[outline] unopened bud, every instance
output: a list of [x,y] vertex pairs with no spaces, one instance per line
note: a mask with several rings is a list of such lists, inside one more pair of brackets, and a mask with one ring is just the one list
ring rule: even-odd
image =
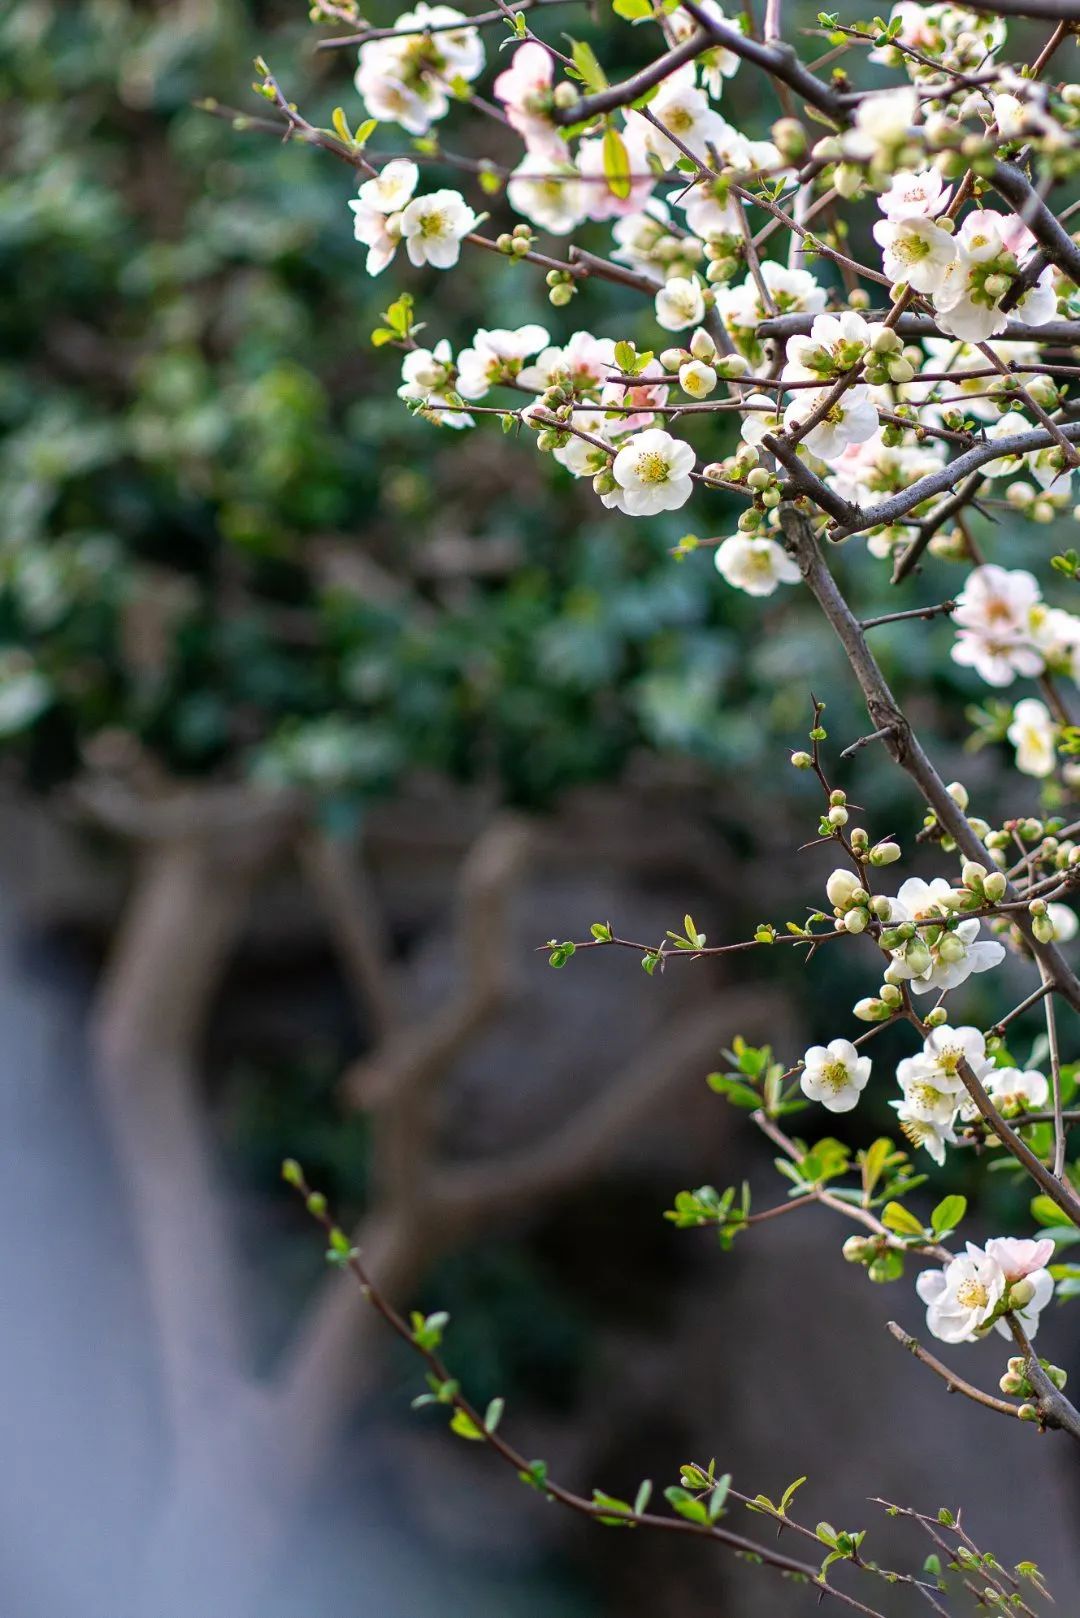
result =
[[875,1248],[875,1243],[870,1239],[856,1235],[852,1235],[845,1240],[842,1247],[842,1253],[845,1260],[850,1263],[864,1263]]
[[717,356],[717,347],[715,341],[706,329],[699,327],[694,331],[689,345],[691,353],[695,359],[711,364]]
[[1007,880],[1003,872],[994,870],[987,875],[983,883],[983,892],[988,902],[995,903],[1004,897],[1007,889]]
[[845,825],[849,819],[849,813],[846,807],[838,805],[829,809],[827,818],[830,824],[835,827],[839,827]]
[[555,87],[552,98],[554,105],[562,110],[566,110],[576,105],[579,98],[579,94],[575,86],[567,81],[562,81]]
[[673,346],[662,351],[660,355],[660,361],[665,370],[671,373],[677,373],[683,365],[689,362],[692,356],[687,348]]
[[863,184],[863,175],[861,169],[854,165],[846,163],[841,163],[836,166],[833,175],[833,186],[840,196],[846,199],[852,199],[859,193]]
[[864,907],[858,906],[851,909],[845,913],[844,922],[846,931],[853,934],[859,934],[865,931],[870,919],[869,913]]
[[883,867],[891,864],[901,858],[901,847],[895,842],[890,840],[876,843],[871,849],[869,855],[869,863],[875,867]]
[[902,992],[896,984],[885,982],[880,991],[880,999],[893,1010],[902,1004],[903,998]]
[[1022,1309],[1029,1303],[1035,1295],[1035,1289],[1030,1277],[1025,1276],[1011,1284],[1009,1291],[1009,1297],[1010,1307]]
[[928,1012],[924,1020],[927,1026],[933,1028],[943,1026],[947,1021],[947,1013],[944,1007],[935,1007]]
[[867,1023],[875,1023],[886,1020],[892,1015],[892,1009],[879,997],[866,997],[859,1000],[853,1008],[853,1013],[856,1018]]
[[959,782],[951,782],[946,789],[949,795],[961,810],[966,810],[969,802],[969,795],[965,786]]
[[790,762],[797,769],[803,770],[812,768],[813,762],[812,756],[808,753],[804,751],[797,751],[792,753]]

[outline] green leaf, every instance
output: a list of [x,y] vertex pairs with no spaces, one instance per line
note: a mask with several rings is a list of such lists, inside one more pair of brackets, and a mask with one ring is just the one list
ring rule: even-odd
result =
[[489,1402],[484,1419],[484,1429],[489,1435],[496,1431],[505,1409],[505,1400],[501,1397],[496,1397]]
[[690,1521],[705,1525],[709,1523],[708,1511],[704,1503],[678,1486],[672,1486],[664,1490],[665,1498],[677,1514]]
[[353,142],[353,137],[346,118],[343,108],[339,106],[333,110],[332,123],[334,131],[345,144],[351,146]]
[[883,1211],[882,1220],[886,1227],[899,1235],[921,1237],[925,1235],[924,1228],[911,1212],[901,1203],[891,1200]]
[[647,1479],[641,1483],[634,1500],[634,1515],[642,1515],[647,1509],[652,1494],[653,1486],[651,1480]]
[[781,1498],[780,1507],[781,1512],[785,1515],[796,1493],[807,1480],[805,1475],[793,1481],[785,1490]]
[[608,1495],[599,1489],[593,1488],[593,1500],[595,1504],[612,1510],[612,1515],[598,1515],[594,1520],[606,1526],[621,1527],[634,1527],[632,1519],[633,1509],[627,1501]]
[[630,195],[631,187],[631,170],[629,156],[625,143],[620,133],[610,125],[605,131],[602,143],[602,156],[604,173],[611,191],[617,198],[624,199]]
[[396,333],[392,330],[386,327],[377,327],[371,334],[371,341],[373,346],[378,348],[396,340]]
[[591,46],[585,41],[572,41],[572,59],[578,74],[589,90],[597,91],[607,87],[608,80]]
[[632,23],[641,20],[651,17],[653,13],[650,0],[613,0],[613,11],[619,17]]
[[1062,1224],[1062,1211],[1048,1195],[1040,1194],[1033,1199],[1030,1206],[1031,1213],[1039,1225],[1050,1227]]
[[478,1426],[469,1414],[461,1409],[455,1409],[450,1422],[450,1427],[453,1432],[465,1439],[472,1441],[482,1441],[485,1435],[482,1428]]
[[353,138],[353,144],[356,149],[362,149],[378,126],[378,119],[367,119],[359,126]]
[[934,1209],[931,1215],[931,1226],[936,1236],[940,1237],[956,1229],[966,1213],[967,1201],[965,1196],[954,1194],[945,1197]]
[[878,1137],[865,1152],[862,1165],[863,1184],[867,1197],[871,1196],[875,1187],[883,1172],[893,1149],[892,1141],[885,1137]]

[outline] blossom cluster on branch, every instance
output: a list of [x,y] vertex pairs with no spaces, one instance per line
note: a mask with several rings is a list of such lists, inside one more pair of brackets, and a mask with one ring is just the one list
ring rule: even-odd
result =
[[[939,1376],[984,1407],[1080,1438],[1080,1414],[1063,1395],[1064,1372],[1036,1357],[1030,1343],[1049,1300],[1080,1293],[1080,1269],[1059,1256],[1080,1237],[1080,1164],[1068,1161],[1077,1065],[1063,1059],[1056,1008],[1080,1011],[1080,980],[1063,951],[1078,931],[1070,901],[1080,884],[1080,824],[1067,810],[1080,778],[1070,697],[1080,666],[1080,619],[1057,596],[1080,576],[1076,551],[1054,555],[1042,577],[1033,570],[1039,533],[1072,520],[1080,425],[1070,392],[1080,372],[1080,250],[1063,192],[1080,171],[1080,85],[1060,73],[1080,26],[1075,0],[1010,0],[992,9],[902,1],[870,26],[819,13],[824,54],[809,66],[784,35],[781,0],[730,19],[714,0],[613,0],[616,17],[653,36],[653,59],[627,79],[613,79],[589,43],[534,27],[559,0],[518,0],[477,15],[423,3],[385,27],[323,43],[358,46],[359,126],[340,108],[329,131],[307,122],[263,63],[258,88],[288,136],[328,149],[358,172],[353,224],[371,275],[386,272],[402,247],[411,265],[449,271],[475,250],[502,256],[509,272],[542,274],[560,326],[480,327],[456,353],[404,292],[391,301],[373,342],[402,352],[399,398],[441,430],[464,432],[490,419],[534,441],[608,508],[638,519],[713,503],[727,532],[680,540],[676,557],[709,548],[726,583],[756,598],[788,585],[807,589],[845,651],[874,728],[843,751],[881,744],[927,806],[921,839],[939,859],[938,873],[880,886],[883,872],[912,852],[853,823],[847,793],[826,774],[821,702],[793,766],[816,775],[824,797],[813,841],[836,850],[825,909],[711,947],[690,918],[658,944],[622,938],[604,921],[584,940],[549,941],[552,966],[594,947],[630,949],[650,976],[670,964],[788,945],[808,960],[845,939],[875,953],[879,985],[849,1009],[856,1024],[789,1065],[736,1041],[730,1070],[709,1079],[778,1146],[789,1200],[754,1210],[747,1189],[683,1191],[669,1215],[679,1227],[713,1226],[725,1246],[756,1223],[816,1203],[859,1225],[843,1252],[875,1281],[897,1280],[910,1256],[933,1261],[915,1280],[931,1334],[952,1345],[1000,1332],[1016,1346],[996,1397],[959,1378],[895,1325],[889,1328]],[[978,710],[975,742],[1012,743],[1017,773],[1040,781],[1041,809],[991,824],[934,767],[872,654],[868,634],[885,622],[952,619],[952,660],[996,691],[1035,682],[1014,704]],[[1031,1213],[1049,1234],[945,1245],[967,1211],[964,1197],[946,1195],[926,1221],[908,1203],[925,1178],[913,1157],[883,1137],[857,1153],[830,1137],[810,1142],[786,1134],[788,1113],[850,1113],[879,1081],[864,1045],[885,1029],[909,1028],[918,1047],[892,1064],[892,1104],[909,1147],[942,1168],[956,1152],[1007,1155],[1035,1192]],[[833,575],[832,554],[841,542],[861,544],[899,587],[932,558],[964,569],[951,599],[860,622]],[[974,974],[995,974],[1009,955],[1032,979],[1024,997],[987,1026],[973,1026],[953,999]],[[639,347],[640,322],[592,330],[575,310],[597,280],[640,295],[653,346]],[[498,131],[513,160],[462,157],[445,148],[440,127],[456,106]],[[762,139],[724,117],[733,78],[751,73],[775,100],[777,115]],[[677,1514],[710,1528],[724,1508],[711,1472],[699,1495],[668,1491]],[[1046,1021],[1041,1057],[1021,1067],[1008,1048],[1009,1027],[1026,1017]],[[473,1413],[439,1382],[431,1397],[455,1406],[454,1430],[501,1445]],[[1024,529],[1032,568],[1009,567],[990,518],[1005,535]],[[1012,21],[1038,36],[1027,58],[1009,59]],[[830,1557],[860,1562],[858,1536],[832,1534]],[[368,141],[391,125],[413,140],[375,153]],[[590,1508],[645,1521],[644,1508],[602,1498]],[[892,84],[858,83],[860,59],[893,74]],[[458,173],[459,185],[426,184],[427,164]]]

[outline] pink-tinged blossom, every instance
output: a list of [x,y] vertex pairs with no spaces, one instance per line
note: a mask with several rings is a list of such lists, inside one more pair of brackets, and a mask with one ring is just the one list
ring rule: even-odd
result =
[[522,369],[518,380],[525,387],[540,393],[556,382],[567,382],[579,393],[592,393],[598,391],[615,368],[613,339],[596,337],[584,330],[574,333],[565,345],[545,347],[538,355],[534,363]]
[[935,217],[944,211],[952,195],[952,187],[945,186],[938,169],[930,168],[919,172],[901,171],[893,175],[889,187],[878,197],[878,205],[882,213],[891,220],[913,217]]
[[553,162],[566,161],[567,147],[561,131],[553,121],[553,57],[540,43],[530,41],[518,46],[509,65],[494,81],[494,96],[503,103],[509,123],[524,139],[528,152]]
[[972,570],[958,599],[952,618],[958,632],[951,654],[955,663],[973,668],[988,684],[999,688],[1009,685],[1017,675],[1036,676],[1043,671],[1044,659],[1032,642],[1031,619],[1040,602],[1040,589],[1033,575],[1025,570],[1006,570],[993,563]]
[[631,384],[615,383],[606,384],[601,395],[602,403],[609,408],[629,409],[630,413],[620,420],[625,430],[635,430],[649,426],[654,421],[656,408],[666,404],[669,393],[667,374],[655,358],[638,375],[637,380]]

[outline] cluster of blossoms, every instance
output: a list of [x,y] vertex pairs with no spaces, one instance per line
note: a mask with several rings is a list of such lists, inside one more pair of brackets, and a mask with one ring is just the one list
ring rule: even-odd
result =
[[927,1305],[927,1326],[934,1336],[948,1343],[973,1342],[993,1329],[1008,1339],[1009,1326],[1002,1316],[1009,1309],[1031,1339],[1037,1331],[1040,1314],[1052,1297],[1055,1285],[1046,1267],[1054,1252],[1054,1241],[993,1238],[982,1249],[968,1241],[965,1252],[940,1269],[922,1271],[915,1282],[920,1299]]
[[[509,125],[524,149],[505,169],[483,162],[483,191],[517,217],[491,241],[476,234],[483,220],[457,190],[418,195],[419,169],[409,157],[368,164],[352,211],[371,274],[383,271],[402,242],[412,265],[453,266],[465,242],[544,269],[552,308],[565,309],[593,275],[633,287],[647,298],[648,350],[617,329],[553,334],[540,324],[478,330],[456,354],[445,339],[420,348],[412,327],[396,330],[403,356],[400,398],[434,424],[461,431],[487,412],[526,429],[572,478],[588,478],[604,506],[641,519],[681,509],[696,492],[745,502],[735,527],[705,541],[725,582],[756,598],[802,579],[788,517],[804,518],[814,542],[863,536],[870,556],[892,562],[897,583],[925,553],[967,566],[962,588],[927,616],[948,611],[955,631],[952,659],[996,690],[1037,678],[1043,689],[992,715],[993,739],[1012,743],[1019,772],[1043,781],[1049,808],[1080,778],[1056,680],[1080,675],[1080,616],[1047,603],[1032,572],[983,563],[965,507],[1048,525],[1070,512],[1080,436],[1065,401],[1074,366],[1045,362],[1050,343],[1080,349],[1080,249],[1043,203],[1051,185],[1075,172],[1080,88],[1000,65],[1005,21],[953,5],[900,2],[874,34],[843,28],[842,38],[873,44],[870,59],[907,75],[899,88],[853,92],[820,84],[817,105],[831,131],[818,140],[799,117],[780,117],[764,140],[748,138],[720,112],[727,82],[753,48],[713,0],[637,13],[674,52],[669,71],[618,93],[575,47],[572,60],[537,39],[518,14],[513,49],[484,104],[471,88],[486,64],[478,30],[450,7],[420,8],[399,19],[397,35],[364,43],[356,83],[369,115],[423,136],[456,98]],[[984,859],[963,858],[960,879],[910,877],[891,894],[869,892],[870,874],[900,859],[899,845],[848,827],[844,793],[831,793],[821,832],[838,836],[856,869],[833,871],[826,886],[836,932],[868,935],[883,958],[881,987],[852,1008],[860,1023],[909,1022],[919,1030],[921,1049],[896,1063],[894,1108],[904,1137],[940,1167],[951,1147],[1000,1144],[987,1113],[1027,1131],[1061,1094],[1057,1053],[1050,1074],[1012,1065],[999,1040],[948,1016],[943,998],[1006,958],[1065,941],[1078,930],[1074,911],[1053,901],[1074,888],[1080,853],[1064,820],[988,823],[968,815],[965,789],[944,784]],[[1054,1288],[1047,1266],[1055,1244],[998,1238],[918,1277],[930,1331],[949,1343],[1021,1326],[1031,1335]],[[870,1031],[807,1048],[790,1086],[832,1114],[853,1110],[871,1079]],[[818,238],[813,222],[837,202],[864,197],[875,210],[863,249],[838,228]],[[698,458],[696,428],[728,419],[738,424],[721,459]],[[581,226],[609,226],[608,257],[561,243]],[[946,855],[958,848],[931,811],[927,830]],[[778,225],[790,229],[790,252],[772,258]],[[820,267],[822,259],[840,263],[845,292]],[[793,89],[813,106],[804,74]],[[557,238],[538,252],[538,232]]]

